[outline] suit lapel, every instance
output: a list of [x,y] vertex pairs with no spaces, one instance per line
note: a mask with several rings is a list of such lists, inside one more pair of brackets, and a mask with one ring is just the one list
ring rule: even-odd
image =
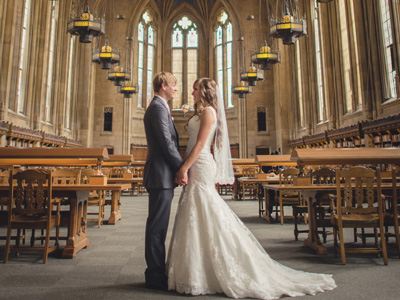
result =
[[178,149],[179,147],[179,136],[177,130],[173,121],[172,118],[169,108],[167,106],[166,102],[164,100],[157,96],[154,96],[153,102],[155,100],[161,103],[165,108],[168,112],[170,121],[172,123],[176,136],[176,137],[178,144]]

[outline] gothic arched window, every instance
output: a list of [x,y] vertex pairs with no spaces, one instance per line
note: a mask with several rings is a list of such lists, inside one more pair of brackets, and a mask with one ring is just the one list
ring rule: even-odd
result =
[[191,96],[193,83],[198,77],[198,38],[197,27],[195,23],[191,21],[188,17],[184,16],[177,22],[173,25],[171,46],[172,48],[172,73],[176,76],[177,80],[178,91],[175,95],[172,105],[172,109],[179,109],[183,104],[187,104],[191,107],[193,107],[193,100]]
[[44,121],[52,123],[53,113],[54,100],[53,93],[53,81],[54,65],[55,49],[56,29],[58,22],[58,2],[54,0],[51,3],[51,9],[50,14],[51,12],[50,33],[49,47],[48,62],[47,75],[46,90],[46,100],[44,116]]
[[215,46],[216,68],[217,81],[218,85],[223,92],[224,99],[226,99],[226,104],[228,108],[233,107],[232,100],[232,94],[231,90],[232,84],[232,51],[233,29],[232,23],[229,20],[229,16],[223,11],[219,17],[219,25],[215,32]]
[[147,107],[152,99],[152,95],[153,91],[152,84],[154,64],[155,42],[155,29],[151,25],[152,18],[150,14],[146,11],[143,15],[138,25],[138,107]]
[[383,30],[382,34],[383,38],[384,54],[383,56],[385,73],[383,77],[384,81],[384,101],[389,99],[396,98],[396,71],[394,63],[394,56],[393,41],[391,20],[390,16],[389,1],[387,0],[380,0],[380,9],[382,29]]
[[22,25],[20,47],[20,55],[18,71],[16,100],[14,108],[10,100],[11,109],[18,113],[25,114],[26,112],[26,104],[25,89],[27,86],[26,82],[27,78],[28,59],[29,53],[29,36],[31,8],[31,0],[26,0],[24,6]]

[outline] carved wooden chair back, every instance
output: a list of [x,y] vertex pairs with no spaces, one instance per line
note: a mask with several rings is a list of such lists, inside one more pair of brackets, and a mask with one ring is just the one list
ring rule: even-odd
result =
[[[60,218],[60,203],[52,198],[52,185],[51,174],[52,173],[31,169],[14,174],[10,170],[9,183],[10,187],[9,191],[8,222],[6,246],[4,262],[8,262],[8,256],[11,251],[19,253],[23,249],[24,252],[31,251],[37,252],[39,250],[44,252],[42,261],[46,264],[48,253],[58,249],[59,230]],[[29,246],[19,244],[20,238],[19,236],[21,229],[39,229],[46,230],[45,241],[45,246],[38,247],[34,245],[34,238]],[[18,229],[17,243],[15,247],[10,246],[11,234],[13,229]],[[50,247],[50,229],[57,226],[56,234],[55,245]]]
[[[355,166],[344,170],[336,169],[336,205],[332,217],[332,222],[334,226],[334,244],[337,251],[340,252],[343,265],[346,261],[345,252],[358,253],[377,253],[383,255],[384,263],[387,264],[387,254],[383,215],[383,206],[381,190],[381,176],[379,170],[375,170],[360,166]],[[375,232],[379,228],[381,239],[381,243],[376,243],[375,247],[352,248],[345,246],[344,239],[343,228],[373,228]],[[338,235],[339,237],[340,245],[338,245]]]

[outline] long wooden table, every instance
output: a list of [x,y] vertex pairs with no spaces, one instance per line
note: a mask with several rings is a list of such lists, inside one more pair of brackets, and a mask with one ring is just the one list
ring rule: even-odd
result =
[[[119,202],[122,190],[130,188],[130,184],[117,184],[97,185],[82,184],[78,185],[53,185],[53,197],[61,197],[68,198],[70,201],[69,211],[68,234],[66,244],[63,250],[62,258],[73,258],[80,250],[89,246],[89,240],[86,231],[87,209],[87,205],[89,193],[92,190],[106,190],[112,192],[111,214],[107,224],[115,224],[117,220],[121,219],[120,205]],[[2,184],[0,187],[0,194],[3,198],[8,196],[9,185]]]
[[[247,177],[241,177],[237,179],[238,183],[243,186],[242,187],[243,192],[244,194],[244,185],[245,183],[252,184],[258,184],[262,189],[262,184],[265,183],[271,184],[275,184],[279,183],[279,176],[273,176],[265,178]],[[262,194],[264,193],[258,193],[257,197],[259,204],[259,215],[261,218],[261,216],[264,212]],[[239,193],[237,192],[237,194],[241,194]]]
[[[316,223],[316,214],[315,209],[316,205],[315,196],[318,191],[332,192],[332,193],[336,194],[336,185],[319,185],[315,184],[311,185],[272,185],[265,183],[263,185],[264,190],[265,206],[265,212],[263,216],[269,223],[273,223],[275,221],[271,215],[271,213],[269,210],[269,195],[268,190],[278,191],[285,190],[289,190],[295,192],[300,192],[307,201],[308,209],[308,219],[309,229],[308,236],[304,242],[304,246],[312,249],[318,254],[327,254],[326,248],[321,241],[318,234]],[[392,183],[382,183],[381,186],[382,190],[387,190],[392,189]]]

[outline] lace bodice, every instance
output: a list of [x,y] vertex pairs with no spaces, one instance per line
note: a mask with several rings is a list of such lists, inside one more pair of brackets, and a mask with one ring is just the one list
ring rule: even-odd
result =
[[[196,143],[198,134],[200,127],[200,117],[198,116],[194,116],[194,117],[190,119],[188,126],[189,126],[189,140],[186,152],[186,157],[188,156]],[[209,109],[213,112],[214,116],[214,122],[212,126],[206,143],[203,149],[202,150],[201,154],[206,154],[210,153],[210,148],[214,138],[215,132],[217,126],[216,117],[216,112],[214,108],[210,106],[209,106],[204,109]]]

